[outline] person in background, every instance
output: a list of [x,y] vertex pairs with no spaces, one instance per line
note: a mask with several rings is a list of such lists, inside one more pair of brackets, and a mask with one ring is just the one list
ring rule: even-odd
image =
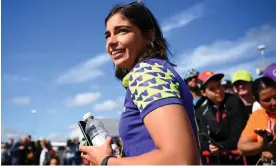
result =
[[74,153],[73,164],[74,165],[80,165],[81,163],[81,152],[79,150],[79,139],[80,138],[76,137],[74,138],[73,139],[73,144],[72,148]]
[[35,165],[39,165],[40,163],[40,156],[42,149],[40,142],[40,140],[37,140],[35,143]]
[[[262,77],[255,80],[252,87],[254,95],[257,101],[261,104],[262,108],[252,113],[250,117],[244,130],[243,131],[238,143],[238,148],[241,154],[250,156],[262,153],[261,154],[261,158],[263,162],[268,163],[276,164],[276,85],[275,81],[268,77]],[[263,138],[254,132],[258,129],[262,129],[268,132],[273,136],[274,136],[272,140],[268,141],[266,137]]]
[[40,158],[39,163],[40,166],[45,165],[46,165],[49,160],[50,157],[49,152],[47,146],[47,142],[45,138],[41,138],[40,140],[40,144],[42,148],[42,150],[40,154]]
[[[251,85],[253,80],[251,75],[248,71],[244,70],[237,70],[232,76],[232,83],[234,92],[240,97],[244,104],[246,108],[245,110],[249,116],[259,107],[256,107],[257,102],[255,103],[255,98],[254,98]],[[255,110],[253,110],[253,106],[254,102],[255,104],[254,108]]]
[[5,143],[1,145],[1,165],[10,165],[11,163],[10,154],[9,156],[8,148],[9,144],[7,143]]
[[275,81],[276,83],[276,63],[273,63],[269,65],[269,67],[268,65],[264,71],[263,76],[268,77],[269,77]]
[[193,104],[196,105],[197,101],[200,99],[201,95],[199,85],[198,78],[199,72],[195,69],[188,69],[185,73],[184,80],[186,84],[187,84],[192,94],[193,98]]
[[234,94],[234,91],[233,90],[231,81],[227,79],[222,79],[221,83],[225,91],[225,93],[229,93]]
[[50,158],[52,158],[56,156],[56,152],[53,148],[50,140],[49,142],[48,140],[47,144],[47,148],[49,152]]
[[[47,165],[53,166],[60,165],[60,161],[58,157],[56,155],[55,157],[51,157],[49,163]],[[80,165],[80,164],[79,163],[79,165]]]
[[14,143],[14,139],[11,135],[9,138],[9,144],[8,142],[9,146],[9,150],[10,149],[13,147]]
[[141,165],[145,164],[150,165],[160,164],[164,165],[175,164],[196,165],[200,165],[200,155],[198,150],[197,137],[197,128],[194,115],[193,100],[189,89],[181,77],[175,70],[172,63],[168,60],[168,46],[160,27],[156,19],[147,7],[140,1],[125,5],[118,5],[113,8],[105,19],[105,26],[106,50],[116,66],[116,77],[121,80],[126,92],[124,105],[125,109],[121,116],[119,128],[119,132],[123,143],[123,147],[125,156],[118,158],[112,156],[111,141],[110,137],[107,138],[105,144],[99,147],[87,146],[80,145],[80,151],[82,151],[82,157],[88,160],[93,164],[110,165]]
[[12,165],[23,165],[27,164],[27,158],[26,154],[27,154],[24,141],[23,139],[19,139],[19,141],[15,143],[11,150]]
[[73,144],[72,140],[68,139],[67,142],[66,148],[64,152],[63,153],[64,165],[73,165],[73,161],[75,153],[74,155]]
[[235,95],[223,92],[225,91],[221,84],[221,80],[225,75],[221,73],[215,73],[211,71],[203,71],[198,77],[201,82],[201,91],[203,98],[205,98],[204,102],[196,107],[195,108],[196,117],[199,128],[201,148],[202,152],[210,153],[210,163],[205,160],[205,164],[220,164],[224,165],[239,164],[243,164],[242,160],[232,160],[228,154],[224,155],[225,152],[229,152],[237,149],[238,140],[248,118],[248,115],[244,113],[245,107],[243,103],[239,97]]
[[9,138],[9,143],[7,144],[8,154],[10,157],[10,164],[11,162],[11,152],[12,148],[14,145],[14,138],[12,136],[9,136],[8,140]]
[[34,141],[33,143],[30,135],[28,135],[28,136],[24,138],[25,144],[26,154],[27,152],[26,156],[27,154],[27,165],[31,165],[35,164],[35,148]]

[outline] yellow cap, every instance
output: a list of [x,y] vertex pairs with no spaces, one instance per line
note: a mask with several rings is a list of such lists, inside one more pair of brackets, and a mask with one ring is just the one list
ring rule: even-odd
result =
[[232,76],[232,84],[233,84],[237,81],[245,81],[249,82],[253,81],[251,74],[247,71],[245,70],[239,70],[235,72]]

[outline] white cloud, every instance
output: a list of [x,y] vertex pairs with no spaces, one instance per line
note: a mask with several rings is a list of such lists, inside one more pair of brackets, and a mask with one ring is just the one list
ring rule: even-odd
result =
[[69,129],[73,129],[79,126],[76,124],[72,124],[68,126]]
[[66,102],[67,106],[71,107],[72,106],[84,106],[92,103],[97,100],[97,99],[101,97],[101,94],[98,92],[94,93],[82,93],[78,94],[73,98],[67,100]]
[[15,75],[16,76],[12,76],[12,79],[15,81],[20,81],[25,82],[29,80],[27,77],[22,77]]
[[[246,62],[238,63],[234,65],[229,66],[225,66],[217,69],[216,72],[221,72],[225,74],[225,77],[231,80],[231,75],[238,70],[246,70],[252,74],[253,79],[258,77],[256,73],[256,66],[253,64],[257,63],[255,61],[251,62],[253,61],[248,61]],[[269,64],[274,61],[275,61],[275,57],[271,57],[273,58],[267,58],[267,61],[270,62]]]
[[9,139],[9,137],[13,137],[14,139],[14,141],[16,141],[20,138],[22,138],[28,135],[27,134],[27,133],[17,131],[13,129],[5,127],[2,123],[1,128],[1,140],[5,142],[7,142]]
[[80,141],[83,137],[83,135],[78,125],[74,124],[70,124],[72,125],[69,125],[70,133],[69,135],[71,138],[78,137]]
[[46,137],[50,140],[53,140],[55,138],[60,134],[56,132],[51,132],[53,133],[49,133],[48,137]]
[[95,106],[92,108],[97,111],[104,111],[117,110],[122,104],[116,101],[112,100],[107,100],[102,103],[93,105]]
[[[47,140],[54,141],[63,141],[67,139],[69,137],[63,133],[59,132],[50,132],[46,138]],[[42,135],[41,139],[43,137]]]
[[276,42],[276,27],[269,25],[264,25],[264,26],[257,28],[250,29],[245,35],[245,36],[233,41],[217,41],[211,44],[207,45],[202,45],[196,48],[190,52],[184,53],[176,62],[183,62],[176,65],[181,66],[175,69],[181,74],[187,69],[191,68],[206,69],[209,67],[216,65],[227,66],[231,64],[236,64],[244,60],[251,58],[258,57],[260,53],[257,50],[257,46],[260,44],[265,44],[267,47],[267,51],[271,52],[276,50],[275,44]]
[[28,97],[17,97],[13,98],[11,102],[16,105],[26,105],[30,104],[30,98]]
[[34,114],[38,112],[34,109],[32,110],[31,111],[32,114]]
[[205,10],[205,5],[202,3],[197,3],[197,4],[188,9],[181,12],[177,14],[172,15],[169,19],[167,19],[163,22],[162,27],[163,32],[168,32],[174,29],[183,27],[184,26],[190,23],[196,19],[202,17]]
[[78,83],[90,80],[100,76],[104,75],[103,71],[99,69],[102,66],[111,60],[109,56],[105,53],[102,53],[95,57],[97,58],[92,58],[74,67],[62,75],[57,78],[57,83],[60,84],[74,83]]

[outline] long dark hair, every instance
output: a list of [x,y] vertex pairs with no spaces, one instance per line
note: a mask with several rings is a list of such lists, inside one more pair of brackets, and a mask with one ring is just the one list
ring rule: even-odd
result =
[[262,77],[257,79],[253,82],[252,87],[253,94],[255,98],[259,103],[260,99],[260,95],[259,95],[261,91],[265,89],[270,87],[275,88],[276,88],[276,82],[272,79],[269,77]]
[[[108,15],[105,20],[105,24],[106,26],[108,20],[115,14],[119,13],[125,18],[130,21],[133,25],[137,26],[138,28],[141,32],[143,36],[146,36],[152,40],[152,42],[151,43],[147,45],[142,54],[138,57],[136,61],[138,62],[142,60],[153,58],[163,59],[168,61],[168,53],[170,53],[167,42],[163,36],[163,34],[159,24],[158,23],[156,19],[147,7],[140,3],[130,3],[132,4],[124,5],[118,5],[114,6]],[[124,69],[117,67],[116,66],[115,76],[120,80],[122,80],[127,73],[130,72],[126,69]]]

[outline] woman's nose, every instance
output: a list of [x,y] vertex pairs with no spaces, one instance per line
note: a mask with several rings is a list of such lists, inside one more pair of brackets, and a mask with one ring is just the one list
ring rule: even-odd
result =
[[111,46],[117,43],[117,39],[115,35],[111,35],[108,39],[107,41],[107,45],[110,46]]

